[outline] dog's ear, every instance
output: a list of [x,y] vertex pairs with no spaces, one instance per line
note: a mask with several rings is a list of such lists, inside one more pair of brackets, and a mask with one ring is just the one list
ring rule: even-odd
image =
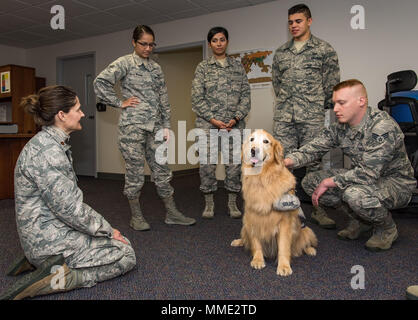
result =
[[273,146],[274,158],[275,160],[278,164],[282,164],[283,162],[283,148],[280,143],[276,140],[273,140]]

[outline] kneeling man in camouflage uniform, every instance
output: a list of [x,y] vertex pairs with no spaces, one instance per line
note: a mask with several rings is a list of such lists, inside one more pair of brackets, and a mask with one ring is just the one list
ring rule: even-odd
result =
[[314,140],[287,156],[285,160],[286,166],[296,168],[301,167],[321,158],[326,152],[333,148],[338,147],[350,158],[352,165],[351,169],[330,169],[310,173],[302,180],[302,185],[306,193],[312,196],[313,205],[319,210],[324,211],[324,206],[338,208],[348,214],[350,219],[347,227],[338,233],[339,239],[352,240],[357,239],[363,231],[373,228],[373,235],[366,243],[366,248],[373,251],[386,250],[391,248],[392,244],[398,237],[396,225],[391,216],[390,209],[401,208],[408,205],[416,185],[412,167],[405,150],[404,135],[396,122],[385,112],[368,106],[367,93],[363,84],[359,80],[353,79],[338,83],[333,89],[334,112],[338,121],[322,131]]

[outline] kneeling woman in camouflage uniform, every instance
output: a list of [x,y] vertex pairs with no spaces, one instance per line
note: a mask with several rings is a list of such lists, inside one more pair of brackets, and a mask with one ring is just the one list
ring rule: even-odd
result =
[[68,87],[60,86],[52,86],[41,89],[38,95],[31,95],[23,99],[21,104],[27,112],[33,114],[35,122],[44,127],[25,146],[19,156],[15,169],[15,207],[18,232],[25,256],[14,268],[22,270],[24,265],[34,265],[37,269],[21,278],[7,292],[2,295],[0,299],[20,299],[74,289],[80,287],[90,287],[98,283],[121,275],[132,269],[136,264],[135,252],[129,242],[98,213],[83,202],[83,194],[77,185],[77,179],[73,169],[70,148],[68,144],[69,134],[74,131],[81,130],[80,119],[84,116],[76,93]]
[[[165,223],[170,224],[193,225],[196,219],[186,217],[176,209],[173,197],[174,191],[170,184],[172,173],[167,164],[161,164],[156,161],[155,153],[157,149],[163,142],[158,142],[156,138],[158,132],[164,128],[164,139],[168,141],[171,115],[166,85],[161,67],[149,57],[156,44],[153,30],[147,26],[141,25],[134,28],[132,43],[134,49],[133,53],[121,57],[112,63],[98,75],[94,82],[95,92],[99,100],[110,106],[123,109],[119,121],[119,148],[125,161],[126,169],[124,193],[128,198],[132,213],[130,225],[133,229],[143,231],[151,229],[149,225],[144,218],[141,211],[139,201],[140,192],[144,183],[144,170],[145,158],[150,167],[157,189],[158,194],[163,201],[167,211]],[[114,89],[115,84],[120,81],[123,100],[119,99]]]

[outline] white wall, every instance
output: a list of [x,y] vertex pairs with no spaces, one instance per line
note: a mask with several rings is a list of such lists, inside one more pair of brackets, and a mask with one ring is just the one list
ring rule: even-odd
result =
[[26,50],[24,49],[13,47],[2,45],[0,45],[0,65],[6,65],[13,64],[26,66]]
[[[416,35],[418,28],[418,0],[361,0],[357,1],[347,0],[309,0],[304,1],[311,9],[313,17],[312,33],[328,42],[336,49],[339,57],[341,70],[341,79],[357,78],[364,82],[368,90],[370,105],[375,106],[384,96],[384,92],[386,76],[392,72],[407,69],[413,69],[418,73],[418,43]],[[151,26],[156,34],[156,41],[159,47],[175,46],[204,40],[209,29],[217,24],[227,28],[230,34],[229,52],[236,52],[251,49],[276,48],[290,38],[287,29],[287,9],[304,0],[281,0],[255,6],[216,13],[198,17],[180,20]],[[94,51],[96,55],[96,71],[99,72],[111,62],[120,56],[132,51],[130,41],[132,29],[121,32],[44,47],[27,50],[26,55],[27,65],[37,68],[37,75],[46,77],[48,84],[55,83],[56,73],[56,57],[65,56]],[[116,146],[118,113],[112,110],[98,116],[98,172],[120,173],[124,172],[124,165]],[[271,131],[274,95],[272,89],[259,89],[252,92],[252,111],[249,117],[248,125],[252,128],[262,127]],[[350,26],[351,15],[350,10],[355,3],[365,7],[365,30],[352,30]],[[106,165],[100,162],[100,158],[105,155],[109,157]]]

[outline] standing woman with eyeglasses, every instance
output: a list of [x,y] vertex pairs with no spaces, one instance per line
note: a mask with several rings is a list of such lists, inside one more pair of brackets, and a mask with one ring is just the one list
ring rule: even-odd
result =
[[[170,184],[172,173],[167,164],[162,165],[157,162],[155,157],[156,149],[164,142],[156,141],[156,135],[159,130],[164,129],[164,140],[168,141],[169,137],[170,119],[171,114],[166,85],[161,67],[149,57],[156,45],[153,29],[145,25],[139,25],[133,30],[132,44],[135,52],[118,58],[97,76],[94,82],[94,87],[96,95],[100,101],[110,106],[123,109],[119,121],[119,148],[125,161],[126,169],[124,193],[128,199],[132,214],[130,225],[133,229],[141,231],[149,230],[150,226],[143,217],[139,201],[140,193],[144,183],[144,165],[146,160],[152,172],[158,194],[163,201],[167,211],[165,224],[193,225],[196,220],[185,216],[177,210],[173,197],[174,190]],[[122,100],[117,95],[113,86],[120,81]]]

